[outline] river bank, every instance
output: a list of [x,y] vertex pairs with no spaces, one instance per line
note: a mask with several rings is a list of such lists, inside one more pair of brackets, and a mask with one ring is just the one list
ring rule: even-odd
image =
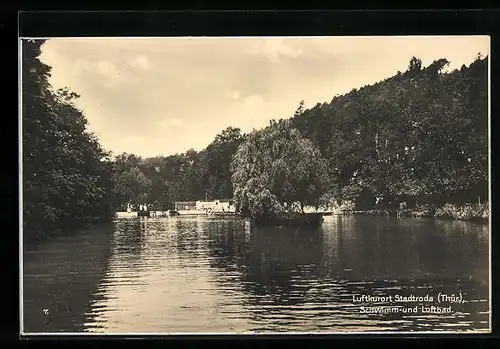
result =
[[474,204],[468,204],[460,205],[448,204],[438,207],[428,204],[416,206],[417,207],[399,210],[393,209],[382,209],[360,210],[340,208],[335,212],[336,214],[349,215],[362,215],[385,216],[410,217],[417,218],[435,218],[449,220],[476,221],[488,221],[489,217],[489,203],[476,203]]

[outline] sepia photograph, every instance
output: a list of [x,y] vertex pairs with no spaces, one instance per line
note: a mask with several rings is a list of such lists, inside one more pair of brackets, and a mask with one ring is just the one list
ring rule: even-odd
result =
[[462,36],[86,37],[20,37],[19,44],[20,327],[22,335],[193,334],[491,333],[490,36],[468,35]]

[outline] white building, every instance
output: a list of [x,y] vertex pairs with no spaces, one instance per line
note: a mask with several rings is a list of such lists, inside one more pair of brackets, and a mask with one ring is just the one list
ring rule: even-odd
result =
[[234,204],[232,200],[224,200],[220,199],[222,200],[204,201],[196,201],[196,210],[204,211],[208,211],[208,210],[216,212],[235,212],[235,208]]

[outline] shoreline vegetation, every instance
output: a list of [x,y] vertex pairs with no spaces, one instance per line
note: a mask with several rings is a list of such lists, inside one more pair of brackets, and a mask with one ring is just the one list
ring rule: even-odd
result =
[[406,209],[401,211],[397,210],[374,210],[366,210],[360,211],[347,208],[339,208],[333,212],[334,214],[347,215],[363,215],[388,216],[422,218],[436,218],[446,220],[477,221],[488,221],[489,217],[489,203],[480,204],[476,203],[474,204],[456,205],[450,204],[446,204],[440,207],[436,207],[431,205],[423,205],[410,209]]
[[58,235],[95,223],[111,221],[117,212],[146,202],[152,210],[172,210],[174,202],[233,198],[238,212],[243,216],[262,222],[290,220],[305,213],[304,207],[338,207],[345,212],[386,213],[407,216],[467,220],[488,219],[488,57],[477,56],[473,62],[451,72],[445,69],[449,62],[444,58],[436,60],[426,67],[414,56],[407,69],[379,82],[359,88],[307,109],[302,100],[294,114],[279,120],[271,120],[268,126],[244,135],[239,128],[229,126],[220,132],[206,148],[200,151],[191,149],[181,154],[143,158],[134,154],[114,154],[102,148],[97,137],[88,131],[86,117],[74,104],[79,95],[65,88],[54,91],[49,82],[51,67],[38,60],[46,40],[22,40],[23,212],[23,237],[25,242]]

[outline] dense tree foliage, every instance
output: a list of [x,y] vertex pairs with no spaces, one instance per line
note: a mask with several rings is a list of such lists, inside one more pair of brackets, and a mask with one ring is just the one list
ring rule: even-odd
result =
[[328,179],[326,165],[322,155],[310,140],[303,138],[299,132],[290,126],[290,122],[281,120],[280,122],[271,122],[270,126],[262,130],[252,132],[234,155],[232,163],[232,180],[235,188],[234,197],[237,208],[244,216],[255,218],[273,218],[284,212],[295,211],[299,208],[302,212],[305,205],[318,206],[320,197],[328,186]]
[[212,197],[227,198],[232,196],[233,192],[230,169],[230,164],[233,156],[236,152],[243,139],[239,128],[228,127],[215,137],[214,141],[206,148],[207,156],[208,183],[207,190],[207,194]]
[[[478,57],[473,63],[452,72],[443,72],[449,62],[445,59],[436,60],[426,68],[417,57],[411,59],[407,70],[373,85],[362,87],[342,96],[337,96],[329,103],[318,104],[312,108],[305,109],[303,100],[290,120],[290,126],[312,142],[326,161],[329,181],[328,190],[319,199],[319,204],[328,205],[352,200],[359,209],[384,208],[395,208],[403,201],[410,207],[423,204],[442,205],[446,203],[459,204],[488,200],[488,111],[487,107],[488,75],[487,58]],[[233,184],[230,179],[230,163],[239,146],[248,138],[256,146],[258,132],[243,136],[239,129],[230,127],[220,133],[207,148],[199,152],[193,150],[172,156],[141,160],[127,167],[138,166],[152,183],[148,200],[163,207],[172,201],[233,197]],[[292,196],[296,194],[298,184],[280,183],[283,191]],[[286,124],[281,121],[266,128],[266,132],[275,132]],[[311,203],[310,198],[302,192],[294,200]],[[261,161],[271,149],[266,147],[255,149],[255,154],[262,151]],[[278,161],[270,167],[274,172],[282,164]],[[160,171],[150,171],[154,166]]]
[[410,205],[425,203],[440,205],[448,202],[461,204],[481,200],[488,200],[488,111],[487,107],[488,75],[487,58],[478,57],[471,65],[449,73],[444,73],[443,69],[449,62],[445,59],[440,59],[423,69],[420,59],[413,58],[407,70],[381,82],[335,98],[328,104],[320,104],[297,115],[292,119],[293,125],[316,144],[329,163],[330,175],[334,184],[332,196],[339,200],[355,200],[359,208],[373,208],[377,200],[382,207],[394,207],[403,200]]
[[23,230],[25,241],[32,241],[40,237],[54,234],[63,229],[77,228],[97,220],[107,219],[112,215],[114,199],[112,188],[112,167],[107,154],[100,146],[95,136],[86,131],[86,118],[73,104],[78,95],[65,89],[54,91],[48,81],[50,74],[50,67],[38,60],[44,40],[22,40],[22,126],[23,130],[22,145],[23,215]]
[[230,169],[231,160],[236,151],[243,140],[244,136],[239,128],[229,127],[219,133],[211,143],[204,149],[198,152],[192,149],[184,153],[143,159],[132,154],[121,154],[115,157],[115,172],[114,177],[116,196],[120,198],[119,209],[124,209],[127,204],[135,205],[146,202],[156,209],[167,209],[172,208],[172,203],[176,201],[192,201],[204,199],[231,198],[233,194]]

